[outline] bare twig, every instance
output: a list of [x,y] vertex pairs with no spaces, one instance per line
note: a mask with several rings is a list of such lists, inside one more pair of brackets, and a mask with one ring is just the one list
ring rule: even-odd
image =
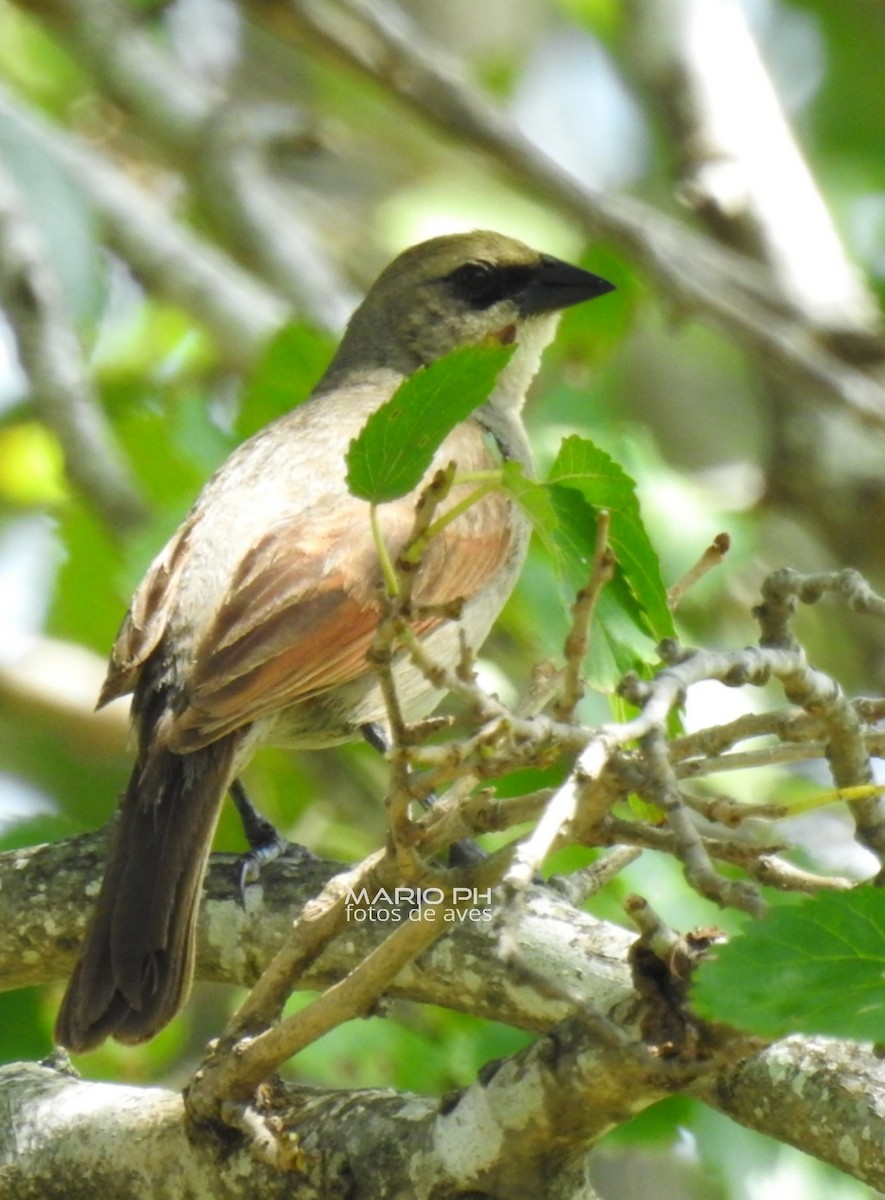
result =
[[878,595],[860,572],[852,569],[805,574],[785,568],[770,574],[763,586],[763,605],[756,610],[756,616],[762,626],[763,639],[767,642],[775,642],[784,637],[789,638],[786,628],[798,602],[814,604],[827,594],[841,598],[849,609],[885,623],[885,598]]
[[770,820],[782,820],[790,815],[790,809],[783,805],[762,803],[740,802],[726,796],[699,796],[683,791],[683,801],[692,811],[696,812],[712,823],[721,824],[728,828],[738,828],[749,818],[760,818]]
[[[813,894],[822,890],[846,890],[855,886],[854,882],[843,877],[822,875],[801,869],[779,856],[784,847],[768,845],[757,846],[736,840],[702,836],[701,840],[709,858],[743,869],[759,883],[786,891],[795,891]],[[596,844],[633,846],[673,855],[677,853],[676,837],[669,828],[640,821],[630,821],[610,815],[596,831]]]
[[730,547],[730,536],[726,533],[720,533],[706,549],[695,564],[675,583],[669,588],[667,598],[670,611],[676,610],[687,592],[702,578],[717,566],[721,565]]
[[[209,1117],[216,1114],[223,1101],[247,1099],[261,1082],[294,1054],[344,1021],[367,1014],[389,987],[399,970],[439,938],[447,929],[442,910],[452,902],[450,895],[445,905],[428,910],[433,916],[403,923],[383,942],[354,968],[345,979],[329,988],[308,1006],[253,1037],[238,1039],[233,1053],[217,1054],[200,1069],[189,1091],[189,1104],[195,1116]],[[336,910],[340,911],[341,902],[336,897]]]
[[604,509],[598,511],[595,546],[588,582],[580,591],[572,608],[572,621],[565,641],[563,678],[561,695],[553,710],[554,717],[559,721],[572,722],[576,708],[583,695],[583,665],[589,641],[590,628],[599,595],[614,573],[615,559],[609,545],[610,513]]
[[770,712],[743,714],[734,720],[721,725],[703,728],[675,738],[671,744],[671,753],[674,763],[678,764],[700,756],[719,756],[741,741],[771,735],[787,743],[813,740],[821,735],[823,726],[798,706]]
[[[373,525],[378,553],[384,568],[386,589],[380,600],[382,607],[381,616],[367,658],[375,669],[385,704],[392,745],[388,756],[391,766],[387,803],[389,824],[399,865],[406,878],[419,878],[423,865],[417,853],[409,809],[415,796],[410,784],[410,758],[408,748],[415,740],[404,716],[394,673],[394,653],[402,645],[408,646],[413,662],[420,643],[414,634],[413,623],[428,618],[429,613],[412,603],[422,557],[436,513],[449,495],[455,479],[456,464],[452,463],[435,473],[418,498],[411,531],[392,564],[382,537],[381,527],[373,512]],[[422,669],[430,682],[435,682],[431,676],[441,669],[424,654]],[[443,621],[458,614],[441,614]]]
[[604,887],[618,874],[638,859],[642,853],[641,848],[633,846],[614,846],[588,866],[563,876],[551,876],[547,881],[548,886],[553,888],[575,906],[579,907]]
[[583,822],[591,827],[595,819],[602,819],[615,796],[595,788],[620,740],[617,732],[610,729],[599,731],[591,737],[565,783],[553,794],[534,830],[520,847],[505,878],[505,884],[515,895],[527,887],[556,841],[576,815],[581,804]]
[[640,742],[648,773],[647,784],[638,794],[663,810],[675,839],[674,850],[684,866],[687,880],[701,894],[722,905],[732,905],[759,917],[765,913],[766,907],[758,891],[752,886],[741,880],[727,880],[715,871],[703,842],[683,803],[680,791],[667,754],[666,735],[662,727],[656,725],[644,735]]
[[[873,783],[874,776],[861,719],[838,685],[806,666],[803,659],[784,681],[785,693],[790,700],[820,716],[824,721],[828,736],[825,752],[837,787],[842,788]],[[763,602],[753,611],[760,625],[763,644],[795,645],[789,626],[797,601],[814,603],[827,591],[840,593],[852,608],[881,620],[885,615],[885,602],[875,594],[858,572],[850,571],[804,576],[795,571],[781,570],[770,575],[763,584]],[[856,823],[858,840],[875,854],[881,865],[885,860],[885,799],[878,797],[850,802]]]
[[277,1019],[300,974],[309,967],[326,944],[340,929],[345,919],[345,909],[349,895],[377,881],[379,868],[384,856],[380,850],[351,870],[332,877],[318,896],[306,904],[288,940],[265,970],[244,1003],[231,1019],[222,1041],[223,1046],[247,1034],[252,1035],[267,1028]]
[[679,941],[679,935],[669,927],[660,915],[644,897],[632,894],[624,900],[623,908],[640,933],[643,941],[661,961],[667,962],[675,951]]

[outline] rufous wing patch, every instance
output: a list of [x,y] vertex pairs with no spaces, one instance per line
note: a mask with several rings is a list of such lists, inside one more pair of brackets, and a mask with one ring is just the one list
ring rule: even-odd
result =
[[[366,658],[379,620],[380,571],[370,529],[367,506],[353,500],[332,529],[324,522],[322,545],[305,517],[277,524],[248,552],[214,621],[200,643],[189,678],[186,705],[178,712],[171,741],[178,751],[195,749],[262,717],[353,680],[370,669]],[[414,595],[419,604],[443,604],[476,594],[500,567],[510,551],[509,505],[503,494],[494,493],[469,509],[431,541],[420,566]],[[411,495],[380,509],[382,532],[391,555],[398,554],[413,524],[415,497]],[[440,622],[433,616],[420,622],[421,634]],[[461,499],[461,490],[448,503]]]

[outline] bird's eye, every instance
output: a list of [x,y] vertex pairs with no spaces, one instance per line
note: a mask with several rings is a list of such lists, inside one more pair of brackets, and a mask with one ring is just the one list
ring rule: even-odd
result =
[[453,272],[453,277],[468,285],[476,285],[488,279],[492,271],[490,264],[479,261],[472,261],[464,264]]
[[446,280],[456,297],[475,309],[485,309],[507,297],[514,297],[527,282],[531,274],[530,268],[511,266],[497,266],[481,261],[471,261],[461,265],[447,276]]
[[478,261],[471,261],[460,266],[447,277],[457,291],[467,297],[479,294],[487,288],[493,276],[493,269],[489,264]]

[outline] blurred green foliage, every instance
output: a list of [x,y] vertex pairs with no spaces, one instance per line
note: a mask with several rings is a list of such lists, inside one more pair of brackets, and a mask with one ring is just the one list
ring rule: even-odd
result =
[[[567,435],[586,439],[636,480],[641,511],[668,583],[678,577],[722,528],[734,537],[729,565],[699,584],[679,614],[684,639],[740,646],[756,635],[748,612],[768,565],[826,565],[829,553],[800,513],[776,512],[765,498],[767,418],[756,368],[718,336],[663,314],[647,284],[604,243],[582,253],[583,235],[566,217],[521,193],[481,159],[429,130],[376,88],[306,51],[294,64],[264,41],[249,86],[256,95],[293,98],[319,130],[321,150],[293,163],[291,203],[303,207],[359,288],[404,244],[453,224],[494,226],[594,270],[618,285],[612,297],[565,314],[527,413],[541,478],[546,478]],[[91,358],[97,392],[151,511],[150,522],[124,541],[114,535],[64,477],[58,440],[37,418],[4,340],[0,345],[0,567],[3,663],[12,661],[36,634],[65,639],[106,656],[135,585],[210,474],[239,441],[307,396],[332,353],[334,337],[297,321],[278,332],[250,372],[237,375],[197,319],[144,289],[105,247],[91,208],[66,174],[0,123],[0,150],[51,249],[70,313]],[[885,106],[881,102],[885,6],[868,0],[774,0],[754,6],[764,55],[781,62],[793,19],[801,17],[820,49],[820,71],[792,114],[815,174],[854,254],[881,293],[885,276]],[[126,747],[82,739],[62,713],[0,692],[0,847],[6,848],[102,825],[109,817],[130,765]],[[351,1023],[302,1054],[292,1068],[299,1079],[345,1086],[385,1085],[442,1092],[467,1082],[483,1062],[523,1045],[524,1035],[448,1012],[395,1006],[392,1018]],[[502,5],[470,6],[471,21],[458,20],[455,5],[415,4],[416,16],[506,104],[525,87],[533,104],[556,82],[540,70],[543,48],[597,37],[629,83],[626,7],[617,0],[515,0]],[[7,0],[0,0],[0,78],[23,101],[101,146],[206,235],[216,236],[196,201],[178,202],[188,164],[171,166],[56,38]],[[286,835],[323,855],[352,862],[378,845],[384,834],[384,766],[367,746],[296,756],[268,749],[249,768],[246,784],[258,804]],[[532,662],[560,654],[568,620],[551,558],[536,544],[520,583],[484,655],[505,700],[524,687]],[[743,1159],[806,1163],[681,1099],[664,1103],[618,1132],[614,1142],[678,1145],[686,1127],[699,1139],[699,1161],[719,1164],[719,1176],[701,1196],[754,1196],[729,1148],[739,1144]],[[230,989],[200,988],[179,1020],[142,1048],[104,1047],[84,1064],[90,1074],[132,1080],[181,1079],[236,998]],[[627,891],[649,889],[666,918],[681,927],[712,918],[671,863],[651,854],[594,901],[594,911],[617,921]],[[0,995],[0,1062],[47,1053],[59,988]],[[864,686],[871,668],[847,629],[813,611],[802,614],[800,630],[816,660]],[[671,153],[652,113],[645,113],[648,156],[635,167],[635,190],[658,205],[673,209]],[[734,794],[774,801],[794,793],[796,776],[727,781]],[[549,131],[591,146],[598,114],[568,108]],[[782,1195],[837,1195],[835,1176],[803,1164],[800,1189]],[[504,780],[502,794],[551,785],[565,768],[561,765]],[[591,691],[580,710],[589,722],[610,719],[609,698]],[[225,813],[218,847],[242,847],[237,822]],[[622,605],[602,600],[610,623],[638,596],[621,579]],[[550,870],[568,870],[593,854],[571,850],[551,861]],[[161,41],[172,40],[161,14],[176,5],[147,6]],[[52,523],[46,546],[29,533],[35,516]],[[709,702],[711,723],[731,709],[718,693]],[[840,1177],[840,1197],[867,1195]],[[229,251],[250,262],[249,246]]]

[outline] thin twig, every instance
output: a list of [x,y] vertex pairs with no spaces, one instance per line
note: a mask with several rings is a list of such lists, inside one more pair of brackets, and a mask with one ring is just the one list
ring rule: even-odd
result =
[[222,1045],[231,1044],[242,1036],[266,1029],[277,1019],[300,974],[313,962],[326,944],[341,928],[345,919],[345,910],[348,896],[364,887],[372,887],[378,876],[384,854],[379,850],[351,870],[334,876],[317,897],[307,903],[293,928],[291,935],[252,988],[249,995],[230,1021],[222,1039]]
[[586,867],[574,871],[567,875],[550,877],[546,883],[576,907],[580,907],[589,899],[597,893],[622,871],[642,856],[642,848],[634,846],[614,846]]
[[202,1067],[189,1091],[189,1105],[194,1116],[213,1116],[222,1101],[248,1098],[260,1083],[300,1050],[343,1022],[367,1014],[378,1001],[401,969],[441,936],[449,928],[443,914],[452,904],[450,895],[441,906],[429,910],[434,916],[403,923],[340,982],[332,986],[306,1007],[253,1037],[239,1039],[234,1052],[212,1059]]
[[729,535],[723,532],[717,535],[692,567],[668,589],[667,598],[669,609],[675,611],[688,591],[713,569],[722,564],[731,544]]
[[594,552],[587,584],[579,593],[572,608],[572,619],[564,647],[564,664],[561,694],[553,709],[554,719],[569,723],[574,720],[575,710],[584,693],[583,666],[589,642],[590,628],[598,599],[603,587],[612,579],[616,560],[608,543],[612,517],[606,509],[598,510]]
[[577,814],[578,806],[583,796],[600,777],[617,742],[611,737],[601,732],[586,747],[565,783],[551,797],[533,831],[520,846],[504,881],[505,885],[514,896],[524,891],[535,876],[554,843]]
[[646,732],[639,745],[645,760],[648,773],[646,785],[639,793],[642,798],[658,806],[665,814],[674,838],[674,851],[683,864],[687,880],[700,894],[720,904],[734,906],[757,916],[764,915],[766,907],[757,889],[743,880],[727,880],[715,871],[706,848],[682,801],[681,794],[667,754],[666,733],[658,725]]
[[455,479],[456,463],[451,463],[445,468],[437,471],[421,492],[415,506],[412,528],[404,544],[392,562],[388,547],[383,544],[380,521],[373,522],[378,556],[384,567],[385,590],[381,597],[381,616],[367,656],[377,675],[385,706],[391,738],[391,750],[388,756],[391,766],[387,803],[389,825],[399,866],[407,879],[418,879],[424,867],[416,848],[410,811],[414,794],[410,785],[410,747],[413,741],[401,704],[394,671],[394,658],[397,648],[404,644],[411,649],[417,642],[411,623],[426,614],[416,613],[413,601],[414,590],[419,578],[422,555],[426,549],[429,531],[439,508],[449,496]]
[[[792,672],[781,677],[787,699],[821,717],[828,733],[826,755],[836,786],[840,788],[870,784],[874,781],[873,767],[865,741],[862,720],[838,684],[806,664],[803,655]],[[797,602],[814,603],[829,591],[842,596],[850,607],[878,620],[885,620],[885,600],[878,596],[858,572],[851,570],[804,576],[795,571],[781,570],[768,575],[762,586],[763,601],[753,612],[760,625],[762,645],[796,646],[791,629],[791,622]],[[885,798],[881,796],[851,802],[858,841],[876,855],[882,867],[881,879],[885,879]]]
[[[797,891],[813,894],[822,890],[846,890],[854,886],[850,880],[836,876],[826,876],[802,870],[780,857],[776,846],[753,846],[734,840],[724,840],[720,838],[702,837],[704,847],[710,858],[743,869],[760,883],[786,891]],[[638,821],[630,821],[610,815],[596,832],[595,844],[632,846],[672,855],[676,853],[676,839],[671,829]]]

